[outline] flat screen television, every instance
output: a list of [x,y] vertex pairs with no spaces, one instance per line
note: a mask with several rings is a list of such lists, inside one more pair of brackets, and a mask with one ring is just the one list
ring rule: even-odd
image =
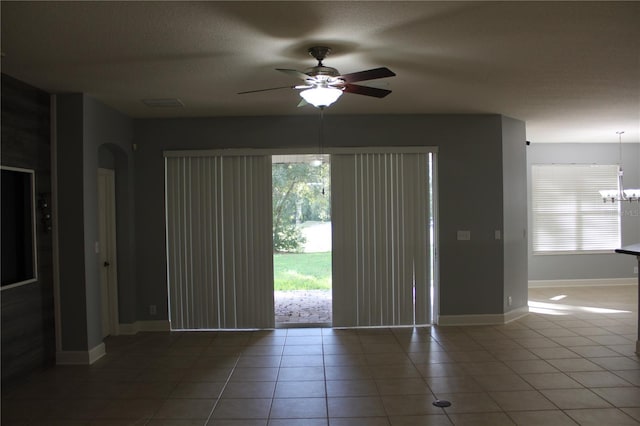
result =
[[0,181],[1,188],[0,196],[1,224],[0,222],[1,256],[1,289],[5,289],[32,282],[37,281],[37,263],[35,229],[35,174],[33,170],[1,166]]

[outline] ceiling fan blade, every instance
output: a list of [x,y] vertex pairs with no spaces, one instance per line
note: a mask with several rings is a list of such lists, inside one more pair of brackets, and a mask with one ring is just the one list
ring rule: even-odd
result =
[[390,77],[397,75],[386,67],[377,68],[343,75],[340,77],[348,83],[371,80],[376,79]]
[[303,107],[309,104],[308,103],[304,98],[301,98],[301,99],[298,105],[296,106],[299,107]]
[[236,93],[239,94],[244,94],[260,92],[276,90],[283,89],[293,89],[297,87],[295,86],[280,86],[282,87],[278,87],[261,89],[246,91]]
[[303,80],[310,78],[310,76],[302,72],[296,70],[290,69],[281,69],[277,68],[276,70],[284,73],[296,78]]
[[386,96],[391,93],[391,90],[382,89],[378,88],[371,87],[352,84],[346,84],[344,87],[344,92],[362,95],[375,97],[382,98]]

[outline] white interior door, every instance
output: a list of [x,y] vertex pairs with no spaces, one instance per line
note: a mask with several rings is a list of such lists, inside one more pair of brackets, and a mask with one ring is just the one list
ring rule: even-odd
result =
[[102,308],[102,332],[103,338],[109,335],[118,335],[117,273],[115,201],[115,175],[113,170],[107,169],[98,169],[98,204],[100,277]]

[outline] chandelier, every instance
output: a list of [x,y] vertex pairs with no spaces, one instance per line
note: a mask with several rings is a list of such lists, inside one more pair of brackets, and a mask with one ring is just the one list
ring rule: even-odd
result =
[[613,203],[617,201],[630,201],[628,202],[636,201],[636,202],[640,201],[640,189],[624,189],[623,180],[622,157],[622,146],[621,137],[624,131],[618,131],[619,143],[619,152],[618,175],[618,189],[610,190],[599,190],[604,203],[610,201]]

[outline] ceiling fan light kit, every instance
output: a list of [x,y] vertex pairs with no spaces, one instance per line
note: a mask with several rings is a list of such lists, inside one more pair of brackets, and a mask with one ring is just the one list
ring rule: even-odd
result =
[[319,108],[323,108],[329,106],[336,101],[342,94],[342,90],[336,88],[328,87],[314,87],[316,88],[307,89],[300,92],[300,96],[308,103],[314,106]]
[[356,82],[396,76],[389,68],[383,67],[347,74],[341,75],[337,69],[325,66],[322,62],[331,51],[330,47],[322,46],[315,46],[308,49],[308,53],[319,62],[315,67],[307,68],[303,72],[291,69],[276,69],[276,70],[305,81],[303,85],[278,87],[240,92],[242,94],[289,88],[301,90],[300,95],[304,101],[299,106],[309,104],[322,109],[334,103],[341,96],[343,92],[373,97],[383,98],[392,92],[389,90],[354,84]]

